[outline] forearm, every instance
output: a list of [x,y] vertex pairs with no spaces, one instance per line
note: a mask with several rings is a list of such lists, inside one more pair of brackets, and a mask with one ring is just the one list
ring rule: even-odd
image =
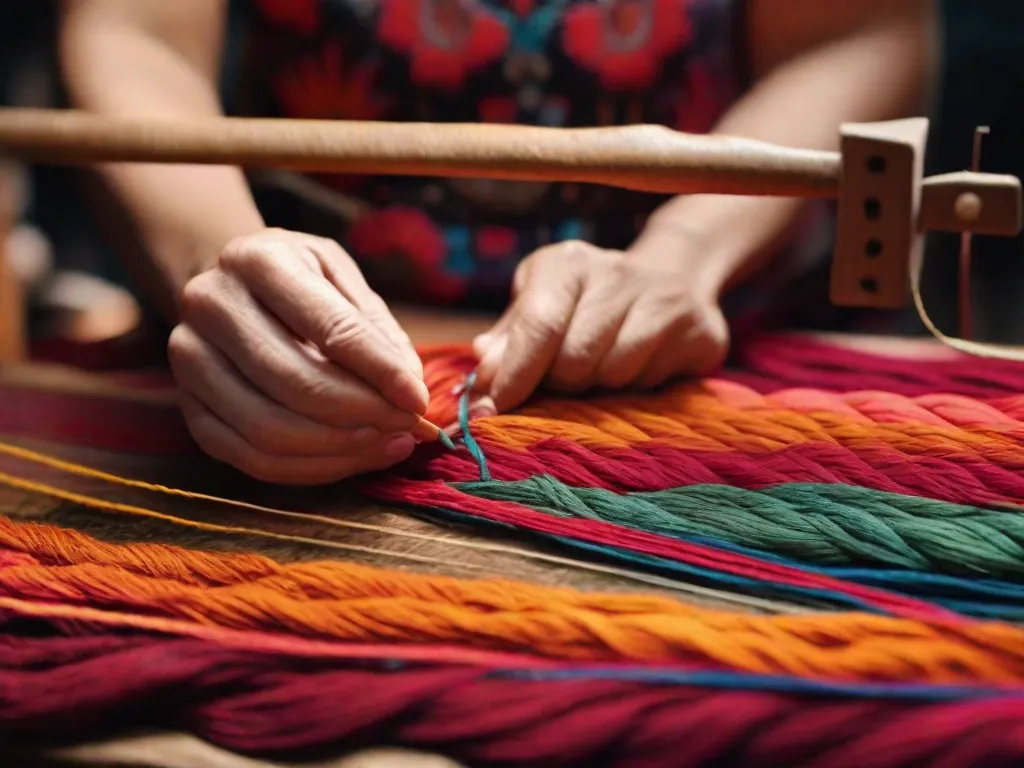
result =
[[[917,10],[906,11],[882,24],[816,48],[772,70],[731,109],[716,128],[717,133],[747,137],[793,147],[838,150],[839,126],[845,122],[870,122],[920,114],[930,96],[933,53],[932,19],[923,2]],[[636,247],[678,252],[693,260],[695,277],[718,294],[762,266],[787,243],[805,206],[802,200],[757,197],[696,195],[674,198],[655,213]]]
[[[108,164],[97,168],[103,181],[116,198],[146,256],[145,269],[136,270],[164,314],[176,319],[177,296],[189,278],[211,264],[229,239],[258,230],[264,225],[241,170],[227,167],[142,164]],[[142,31],[111,24],[72,20],[62,33],[62,51],[68,85],[75,106],[97,113],[179,119],[220,114],[221,109],[213,85],[178,53]]]

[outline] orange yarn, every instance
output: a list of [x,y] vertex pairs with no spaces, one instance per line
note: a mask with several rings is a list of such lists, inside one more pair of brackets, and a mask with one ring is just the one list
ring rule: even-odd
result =
[[80,533],[51,526],[0,520],[0,543],[35,560],[0,569],[0,594],[23,600],[50,601],[114,610],[131,609],[149,615],[235,629],[283,630],[301,636],[365,642],[456,642],[482,649],[515,650],[568,659],[709,663],[752,672],[861,679],[1009,683],[1024,681],[1024,630],[998,623],[927,623],[856,614],[767,617],[707,610],[655,596],[589,593],[497,580],[468,580],[407,574],[340,562],[281,564],[256,555],[220,555],[155,544],[109,545]]
[[[870,405],[861,405],[863,411],[849,412],[861,401],[856,395],[832,400],[844,407],[834,410],[796,411],[734,384],[717,383],[678,388],[654,397],[611,397],[592,402],[544,401],[514,414],[474,420],[474,434],[483,442],[524,450],[542,439],[558,437],[589,448],[612,447],[626,448],[637,443],[652,441],[686,450],[711,451],[768,452],[811,441],[821,441],[853,448],[869,439],[911,456],[945,455],[951,452],[973,454],[1008,468],[1024,469],[1024,427],[1004,416],[991,424],[968,417],[959,424],[939,424],[934,412],[918,407],[905,409],[906,420],[890,420],[897,411],[891,408],[885,420],[876,421],[864,415]],[[721,389],[729,394],[727,401],[719,396]]]

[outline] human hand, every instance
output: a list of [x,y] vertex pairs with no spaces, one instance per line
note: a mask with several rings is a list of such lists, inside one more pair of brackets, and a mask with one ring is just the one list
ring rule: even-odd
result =
[[192,436],[208,454],[260,480],[292,484],[325,483],[392,465],[408,457],[416,445],[410,432],[428,405],[428,393],[422,379],[422,365],[409,340],[378,295],[369,288],[352,259],[332,240],[272,228],[229,243],[215,266],[190,280],[180,298],[181,322],[170,335],[169,352],[171,367],[179,388],[181,408]]
[[593,388],[656,387],[677,374],[704,374],[718,367],[728,347],[728,327],[717,301],[717,285],[694,272],[693,263],[654,252],[605,250],[583,242],[569,241],[540,249],[522,262],[516,274],[512,304],[491,330],[475,339],[474,350],[480,359],[476,389],[485,395],[474,403],[474,415],[508,411],[524,402],[542,382],[558,391],[574,393]]

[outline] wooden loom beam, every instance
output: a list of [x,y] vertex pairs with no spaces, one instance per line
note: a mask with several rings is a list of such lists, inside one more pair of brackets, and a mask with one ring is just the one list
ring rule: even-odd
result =
[[796,149],[743,138],[684,134],[656,125],[568,129],[510,125],[217,118],[184,121],[107,117],[74,111],[0,109],[0,149],[26,160],[55,164],[130,162],[216,164],[326,172],[484,178],[507,180],[592,183],[667,194],[708,193],[838,200],[839,225],[830,296],[836,304],[882,308],[904,307],[909,297],[909,266],[921,247],[924,229],[1015,236],[1022,226],[1021,184],[1015,177],[969,172],[922,179],[928,121],[924,118],[841,126],[841,152]]

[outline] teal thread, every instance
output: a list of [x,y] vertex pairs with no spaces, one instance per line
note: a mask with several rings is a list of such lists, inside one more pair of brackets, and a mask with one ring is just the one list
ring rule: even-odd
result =
[[978,577],[1024,577],[1024,514],[968,506],[838,484],[783,484],[755,491],[720,485],[701,484],[661,491],[620,494],[602,489],[570,487],[552,477],[541,475],[518,482],[472,482],[455,484],[459,490],[478,497],[518,503],[559,517],[596,520],[675,537],[707,537],[821,566],[870,566]]
[[475,371],[468,375],[459,398],[458,411],[458,418],[465,446],[477,463],[481,482],[489,482],[492,480],[486,458],[471,432],[470,428],[469,405],[477,375]]

